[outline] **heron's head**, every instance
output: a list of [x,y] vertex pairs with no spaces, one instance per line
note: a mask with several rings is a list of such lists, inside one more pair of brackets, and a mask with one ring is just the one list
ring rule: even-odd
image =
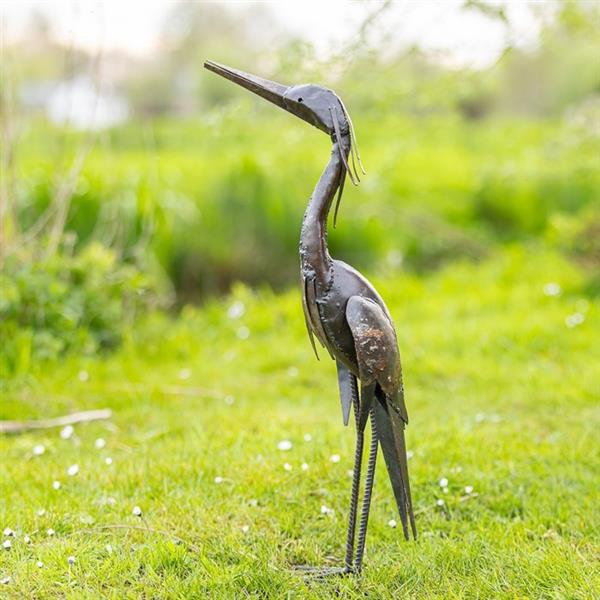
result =
[[332,90],[313,84],[305,84],[294,86],[287,86],[211,61],[205,61],[204,67],[260,96],[330,135],[338,134],[342,136],[350,135],[350,121],[346,111],[340,99]]
[[[361,163],[351,119],[341,99],[330,89],[314,84],[305,84],[293,86],[287,86],[208,60],[204,64],[205,68],[241,86],[298,117],[328,134],[338,144],[341,157],[345,167],[340,180],[338,199],[336,204],[335,215],[338,209],[346,172],[355,185],[360,181],[357,165],[365,173]],[[346,159],[349,151],[351,155],[351,160]]]

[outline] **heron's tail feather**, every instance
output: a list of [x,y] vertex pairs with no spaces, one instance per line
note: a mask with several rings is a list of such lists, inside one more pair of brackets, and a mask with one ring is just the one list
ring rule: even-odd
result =
[[410,489],[404,431],[405,424],[401,417],[387,401],[382,391],[378,389],[378,400],[373,402],[374,414],[379,438],[387,469],[400,515],[404,536],[408,540],[410,539],[409,526],[413,536],[416,540],[417,534]]

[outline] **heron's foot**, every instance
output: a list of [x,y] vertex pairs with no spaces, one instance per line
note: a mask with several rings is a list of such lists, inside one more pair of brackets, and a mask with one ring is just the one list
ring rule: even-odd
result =
[[342,567],[319,567],[307,565],[293,565],[293,570],[301,574],[308,579],[323,579],[331,576],[352,574],[356,571],[351,567],[346,566]]

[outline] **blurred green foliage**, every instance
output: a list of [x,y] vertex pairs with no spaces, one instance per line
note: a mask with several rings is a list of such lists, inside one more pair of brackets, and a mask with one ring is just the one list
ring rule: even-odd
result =
[[561,214],[555,215],[547,232],[548,241],[560,249],[568,256],[572,258],[582,266],[589,273],[588,292],[593,295],[600,295],[600,211],[596,205],[576,216]]
[[[308,196],[328,156],[328,140],[284,113],[258,111],[243,97],[238,105],[193,122],[160,121],[145,125],[133,124],[104,133],[101,142],[88,157],[73,196],[66,229],[75,233],[80,247],[95,239],[117,247],[125,257],[156,258],[183,300],[227,290],[235,280],[280,287],[296,280],[299,227]],[[357,190],[348,184],[341,208],[338,228],[330,232],[331,253],[362,268],[387,272],[400,268],[424,271],[460,257],[481,258],[499,243],[554,238],[545,234],[550,224],[565,215],[577,219],[580,212],[596,213],[600,200],[599,139],[571,120],[536,121],[498,118],[469,123],[458,117],[412,118],[390,115],[376,119],[356,115],[362,154],[369,174]],[[52,195],[54,173],[64,171],[46,150],[48,139],[61,139],[64,146],[77,148],[77,136],[38,126],[23,141],[22,175],[19,179],[19,220],[28,228],[48,206]]]
[[157,288],[150,278],[135,267],[118,261],[116,253],[93,241],[75,254],[63,251],[48,257],[35,257],[23,250],[8,257],[0,274],[0,337],[2,344],[0,355],[0,373],[27,373],[34,361],[56,359],[67,351],[76,351],[83,355],[114,347],[120,342],[140,310],[155,305],[158,297]]

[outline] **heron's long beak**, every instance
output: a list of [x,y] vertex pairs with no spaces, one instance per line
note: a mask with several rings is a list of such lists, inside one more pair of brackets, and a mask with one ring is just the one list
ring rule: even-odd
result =
[[288,87],[278,83],[214,62],[207,59],[204,64],[205,68],[241,86],[280,107],[286,109],[283,101],[283,97]]

